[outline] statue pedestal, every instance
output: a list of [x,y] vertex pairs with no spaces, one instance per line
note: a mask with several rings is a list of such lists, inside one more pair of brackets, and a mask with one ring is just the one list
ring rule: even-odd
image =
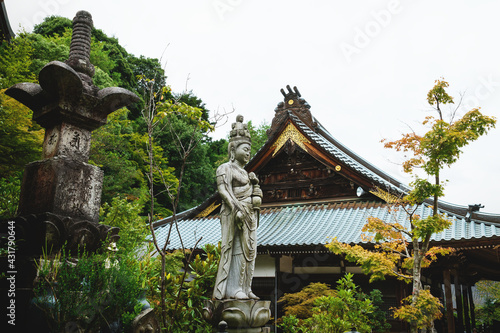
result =
[[227,332],[229,333],[233,332],[252,333],[264,332],[263,327],[270,319],[271,314],[270,307],[270,301],[252,300],[243,300],[228,299],[224,300],[207,300],[203,309],[203,315],[206,320],[211,323],[214,328],[218,327],[219,322],[224,321],[228,324]]

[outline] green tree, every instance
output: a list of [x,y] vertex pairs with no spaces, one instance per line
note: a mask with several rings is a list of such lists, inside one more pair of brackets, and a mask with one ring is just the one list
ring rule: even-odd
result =
[[484,303],[477,306],[475,310],[477,325],[489,325],[493,324],[493,321],[500,321],[500,282],[496,281],[483,280],[476,283],[477,292],[480,297],[484,300]]
[[90,162],[102,168],[104,172],[104,179],[102,195],[102,202],[110,204],[113,197],[120,195],[130,199],[138,199],[147,195],[147,186],[144,176],[143,157],[144,159],[143,145],[140,136],[135,131],[133,122],[127,119],[128,110],[124,108],[109,115],[107,124],[93,132],[90,153]]
[[71,19],[59,16],[50,16],[45,18],[43,22],[34,26],[33,33],[47,37],[51,37],[55,35],[61,35],[68,30],[72,30],[72,21]]
[[[178,179],[182,179],[182,195],[179,199],[177,211],[184,211],[201,203],[215,191],[215,167],[210,158],[212,152],[209,151],[211,141],[208,134],[212,127],[208,121],[208,113],[200,99],[191,94],[183,94],[174,102],[159,103],[159,113],[163,115],[155,133],[156,143],[164,148],[166,156],[169,156],[169,165],[175,168],[175,174]],[[207,126],[201,129],[198,124],[199,120]],[[186,159],[186,151],[189,151],[189,160]],[[162,200],[168,201],[165,193]],[[183,100],[192,104],[187,104]],[[192,116],[196,113],[196,117]]]
[[20,103],[9,97],[4,94],[4,89],[0,93],[0,177],[16,176],[19,177],[24,168],[25,164],[33,161],[39,159],[41,155],[44,132],[42,128],[32,121],[32,111]]
[[252,140],[252,147],[251,156],[254,156],[257,151],[266,143],[268,138],[266,133],[270,126],[267,122],[262,122],[259,126],[255,127],[251,121],[248,123],[248,127]]
[[34,51],[32,41],[28,38],[28,34],[22,33],[13,39],[12,39],[10,43],[4,42],[0,44],[0,89],[5,89],[16,83],[23,82],[36,82],[36,77],[30,68]]
[[[384,277],[386,275],[394,275],[412,284],[412,294],[405,304],[395,311],[394,316],[409,323],[413,332],[431,325],[433,320],[441,317],[439,300],[423,289],[421,281],[421,270],[437,259],[437,255],[450,253],[451,249],[444,249],[430,246],[431,235],[444,230],[452,224],[447,218],[439,214],[438,209],[439,198],[443,195],[444,187],[439,175],[444,167],[449,167],[458,160],[463,147],[476,140],[496,125],[496,119],[482,115],[478,108],[466,113],[461,119],[453,120],[454,111],[449,122],[444,120],[442,106],[453,103],[453,98],[445,91],[449,84],[443,80],[437,80],[435,85],[428,93],[427,100],[437,113],[439,117],[426,117],[423,124],[431,127],[422,137],[414,132],[405,134],[398,140],[386,142],[385,147],[413,155],[403,163],[404,171],[414,175],[415,179],[411,184],[413,188],[405,197],[399,198],[379,190],[379,196],[385,198],[389,205],[391,213],[402,209],[406,214],[411,227],[407,228],[391,220],[383,220],[371,217],[361,231],[371,234],[367,239],[376,243],[377,252],[368,251],[360,246],[350,246],[334,240],[327,246],[336,254],[346,254],[346,259],[359,263],[367,275],[371,273],[371,280]],[[427,217],[416,216],[417,208],[432,197],[433,214]],[[432,181],[418,177],[413,170],[420,167]],[[397,262],[402,260],[402,269],[398,269]]]

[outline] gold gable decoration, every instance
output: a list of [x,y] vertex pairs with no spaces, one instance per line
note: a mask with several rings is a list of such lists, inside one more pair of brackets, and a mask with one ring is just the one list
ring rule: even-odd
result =
[[401,200],[400,199],[400,198],[388,192],[383,190],[378,187],[377,186],[374,190],[368,191],[371,193],[385,201],[387,203],[391,204],[396,203]]
[[298,145],[304,150],[306,150],[305,143],[311,143],[291,122],[288,125],[275,142],[275,149],[272,156],[274,157],[277,153],[284,145],[289,139]]
[[201,212],[194,217],[196,218],[200,218],[208,216],[211,213],[222,204],[216,204],[216,202],[213,202],[211,205],[206,208]]

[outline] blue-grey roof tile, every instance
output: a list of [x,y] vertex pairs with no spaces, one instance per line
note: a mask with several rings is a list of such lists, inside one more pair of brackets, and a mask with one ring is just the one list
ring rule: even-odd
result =
[[[258,246],[293,246],[326,244],[333,236],[344,243],[362,243],[361,236],[361,229],[370,216],[386,220],[390,218],[396,220],[401,224],[408,226],[409,222],[405,213],[401,210],[391,215],[384,205],[377,203],[355,202],[344,202],[328,204],[306,204],[285,206],[277,208],[265,208],[261,211],[260,224],[258,230]],[[455,216],[448,216],[453,223],[450,227],[442,232],[433,235],[432,240],[441,242],[455,240],[465,240],[496,237],[500,237],[500,225],[492,223],[473,220],[469,223],[463,218]],[[201,236],[202,238],[198,245],[215,244],[221,239],[220,223],[218,217],[209,217],[184,220],[177,222],[185,248],[192,248]],[[156,236],[162,245],[167,237],[170,224],[166,224],[156,229]],[[175,226],[172,229],[169,249],[182,248]],[[432,213],[432,208],[423,204],[418,213],[423,219]]]

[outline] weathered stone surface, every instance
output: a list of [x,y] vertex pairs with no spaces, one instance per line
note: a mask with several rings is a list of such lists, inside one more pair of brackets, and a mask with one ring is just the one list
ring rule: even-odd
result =
[[91,31],[93,23],[89,12],[79,11],[73,21],[73,32],[69,58],[66,62],[52,61],[42,68],[39,74],[39,84],[29,83],[18,83],[5,92],[33,110],[33,120],[46,129],[43,147],[43,160],[27,165],[21,190],[18,214],[37,214],[48,212],[97,223],[98,219],[103,177],[102,171],[96,167],[88,164],[91,141],[91,131],[105,124],[108,114],[139,99],[134,93],[122,88],[106,88],[101,90],[93,84],[94,67],[90,62]]
[[141,312],[134,320],[132,324],[132,333],[156,333],[161,331],[161,327],[159,322],[154,313],[154,309],[150,308]]
[[219,322],[224,321],[228,324],[228,332],[252,332],[261,332],[263,327],[270,319],[271,314],[270,307],[270,301],[252,300],[236,300],[207,300],[203,309],[203,315],[205,319],[213,325],[213,327],[218,327]]
[[68,123],[63,123],[46,130],[45,135],[45,139],[43,145],[43,157],[46,158],[63,155],[71,159],[79,160],[84,162],[88,161],[91,141],[91,132],[87,130],[77,127]]
[[51,158],[30,163],[26,166],[21,191],[18,213],[22,215],[33,214],[39,214],[45,212],[51,212],[55,214],[67,216],[79,220],[86,220],[98,223],[100,202],[102,189],[103,171],[97,167],[77,160],[67,159],[61,156]]
[[260,299],[250,290],[254,271],[257,246],[257,239],[256,232],[259,221],[259,213],[262,195],[258,179],[254,173],[248,173],[244,168],[250,157],[251,145],[250,135],[247,124],[243,124],[243,116],[239,115],[236,122],[232,124],[229,142],[229,162],[222,164],[216,171],[218,191],[222,199],[221,218],[221,257],[214,289],[213,298],[218,300],[229,299]]
[[17,254],[23,255],[27,254],[35,257],[41,254],[43,248],[54,251],[57,251],[65,245],[66,251],[77,254],[79,246],[85,245],[87,251],[92,252],[101,247],[103,242],[117,242],[119,239],[119,228],[99,224],[86,220],[77,220],[64,216],[48,213],[19,216],[11,220],[6,220],[0,221],[0,226],[5,227],[11,221],[15,221],[16,238],[20,240],[17,245]]

